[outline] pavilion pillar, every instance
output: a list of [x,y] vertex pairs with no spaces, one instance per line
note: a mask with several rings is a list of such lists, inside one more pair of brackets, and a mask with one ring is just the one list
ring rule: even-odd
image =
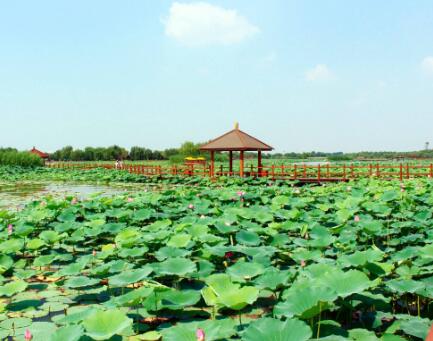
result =
[[258,177],[261,177],[262,175],[262,157],[261,150],[258,150]]
[[233,174],[233,152],[231,151],[229,151],[229,175],[232,176]]
[[244,151],[240,151],[240,177],[244,177]]
[[215,164],[214,161],[214,152],[213,149],[210,153],[211,160],[210,175],[212,177],[214,177]]

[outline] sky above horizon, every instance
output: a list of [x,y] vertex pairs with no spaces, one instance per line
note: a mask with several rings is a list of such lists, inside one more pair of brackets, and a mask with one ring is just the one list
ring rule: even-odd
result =
[[54,1],[39,0],[30,2],[4,1],[0,6],[0,146],[29,150],[32,146],[51,152],[66,145],[75,147],[119,145],[128,148],[135,145],[156,149],[176,147],[186,140],[200,142],[214,138],[233,128],[237,120],[241,129],[273,146],[277,152],[394,150],[405,151],[422,149],[426,141],[433,142],[433,2],[429,0],[408,1],[282,0],[255,1],[247,0],[201,1],[136,0],[126,1],[99,0]]

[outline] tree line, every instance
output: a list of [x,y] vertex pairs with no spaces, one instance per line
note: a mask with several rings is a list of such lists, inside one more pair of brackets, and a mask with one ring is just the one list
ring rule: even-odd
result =
[[64,147],[50,154],[50,159],[54,161],[101,161],[124,160],[138,161],[153,160],[170,160],[175,161],[179,160],[183,161],[184,157],[191,156],[195,157],[202,156],[206,157],[206,153],[202,153],[199,149],[202,143],[194,143],[186,140],[179,148],[170,148],[163,150],[153,150],[145,147],[135,146],[128,149],[115,145],[107,147],[86,147],[83,149],[75,149],[71,146]]

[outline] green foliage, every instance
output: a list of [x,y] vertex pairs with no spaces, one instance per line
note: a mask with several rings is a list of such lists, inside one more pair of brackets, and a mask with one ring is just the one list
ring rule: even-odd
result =
[[14,150],[8,149],[0,149],[0,165],[20,166],[25,167],[32,167],[43,166],[44,162],[40,157],[36,155],[26,151],[22,151],[22,152]]
[[[401,182],[369,179],[343,184],[303,187],[301,192],[290,183],[267,183],[266,179],[222,178],[215,182],[205,179],[178,179],[175,187],[172,178],[161,181],[157,191],[121,194],[113,196],[95,196],[83,201],[43,197],[19,210],[0,212],[0,337],[22,339],[27,327],[36,340],[127,339],[197,340],[196,331],[201,328],[206,335],[205,340],[280,340],[288,341],[313,340],[418,340],[424,338],[433,318],[431,303],[433,296],[433,221],[433,181],[429,179],[412,179],[405,181],[405,191],[400,191]],[[47,175],[44,169],[34,169],[26,173]],[[105,170],[95,170],[92,176],[106,176]]]

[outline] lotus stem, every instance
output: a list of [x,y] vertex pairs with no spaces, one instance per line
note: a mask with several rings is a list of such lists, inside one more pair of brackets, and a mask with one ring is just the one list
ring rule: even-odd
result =
[[418,317],[420,317],[420,297],[421,296],[417,295],[417,309]]
[[322,302],[319,302],[319,318],[317,330],[317,337],[315,338],[319,339],[320,338],[320,334],[321,320],[322,306],[321,308]]

